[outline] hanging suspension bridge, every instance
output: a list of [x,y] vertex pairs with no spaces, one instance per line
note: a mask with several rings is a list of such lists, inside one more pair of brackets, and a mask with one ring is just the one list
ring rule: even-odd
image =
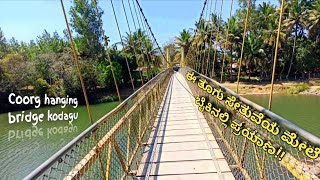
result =
[[[132,34],[128,14],[132,16],[135,30],[142,29],[152,38],[159,48],[164,62],[167,66],[157,75],[145,81],[140,72],[142,87],[135,89],[128,61],[126,61],[132,86],[135,91],[131,96],[121,102],[117,107],[97,121],[93,122],[84,82],[81,73],[77,50],[72,38],[64,6],[61,0],[62,7],[71,45],[74,53],[74,57],[87,107],[88,117],[92,125],[75,138],[27,176],[26,179],[196,179],[320,179],[320,164],[319,153],[320,139],[276,114],[271,111],[274,77],[274,72],[272,77],[269,108],[265,109],[241,96],[234,92],[215,80],[216,76],[213,67],[216,61],[217,43],[211,41],[208,45],[208,54],[202,53],[206,45],[197,47],[197,51],[189,51],[184,55],[185,49],[181,49],[180,71],[173,71],[169,58],[161,50],[140,5],[138,0],[128,2],[129,9],[126,9],[122,0],[122,7],[130,34]],[[195,34],[202,32],[201,22],[211,10],[213,0],[205,0]],[[100,25],[109,63],[113,63],[109,53],[107,39],[102,28],[102,22],[96,0],[93,0]],[[242,49],[239,61],[240,65],[243,58],[244,40],[249,14],[250,4],[249,0],[244,26]],[[282,1],[277,40],[274,58],[274,71],[276,62],[280,28],[284,0]],[[144,47],[147,42],[142,39],[133,49],[135,54],[146,51]],[[122,39],[114,5],[110,0],[121,41]],[[270,126],[276,124],[282,132],[271,133]],[[111,68],[117,93],[120,99],[120,94],[117,84],[115,74]],[[247,128],[247,135],[242,135],[245,131],[240,125],[245,124]],[[222,0],[218,21],[220,22],[223,4]],[[223,73],[225,57],[225,53],[221,61]],[[220,30],[218,26],[215,36],[218,40]],[[152,56],[147,55],[141,57],[151,61]],[[214,51],[214,58],[210,59],[210,50]],[[287,139],[277,135],[281,133],[285,134]],[[238,77],[238,86],[241,66],[239,66]],[[214,15],[218,8],[215,2]],[[229,11],[231,16],[233,0]],[[219,82],[223,81],[222,72]],[[213,37],[214,30],[209,31]],[[205,101],[211,102],[205,105]]]

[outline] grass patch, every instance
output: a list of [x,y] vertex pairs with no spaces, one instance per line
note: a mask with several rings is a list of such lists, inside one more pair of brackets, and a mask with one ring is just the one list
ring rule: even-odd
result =
[[111,95],[112,96],[107,96],[102,98],[97,101],[97,103],[101,103],[114,102],[119,101],[119,98],[117,96]]
[[320,86],[320,80],[315,80],[313,83],[313,85],[318,86]]
[[286,91],[287,94],[297,94],[304,91],[309,89],[311,87],[306,83],[302,83],[304,84],[296,85],[298,86],[289,87]]

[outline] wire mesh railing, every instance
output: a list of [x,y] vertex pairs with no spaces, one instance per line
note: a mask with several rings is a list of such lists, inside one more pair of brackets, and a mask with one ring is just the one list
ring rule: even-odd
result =
[[159,74],[143,86],[113,110],[92,125],[31,173],[24,179],[116,179],[132,179],[137,169],[144,149],[143,144],[148,140],[152,125],[160,105],[171,75],[173,70],[167,69]]
[[238,95],[221,84],[187,67],[180,70],[186,79],[201,112],[202,111],[226,159],[233,174],[236,179],[320,179],[320,139],[281,117],[254,103]]

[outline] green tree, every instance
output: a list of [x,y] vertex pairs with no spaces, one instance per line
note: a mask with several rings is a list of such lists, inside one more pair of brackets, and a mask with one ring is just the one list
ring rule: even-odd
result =
[[181,56],[181,47],[182,47],[184,51],[184,55],[186,55],[188,52],[192,42],[192,36],[190,31],[185,29],[184,29],[180,32],[179,36],[176,36],[175,39],[176,39],[175,43],[178,47],[178,53],[177,53],[175,58],[176,60],[180,60]]
[[38,78],[41,78],[45,80],[51,85],[56,78],[57,74],[56,73],[53,69],[54,62],[57,60],[58,56],[58,54],[54,53],[48,53],[44,54],[39,54],[36,58],[34,62],[35,68]]
[[262,49],[263,45],[263,39],[258,35],[254,33],[250,33],[245,42],[245,53],[246,57],[243,62],[246,68],[247,72],[249,76],[249,81],[251,77],[251,76],[254,71],[258,71],[262,72],[265,67],[263,65],[265,58],[265,54],[266,56],[264,49]]
[[206,48],[206,44],[209,40],[209,37],[211,33],[209,33],[210,27],[210,23],[206,22],[206,20],[205,19],[201,19],[200,21],[195,24],[197,29],[197,31],[193,39],[192,40],[192,48],[196,49],[197,55],[197,57],[202,57],[202,58],[197,60],[200,65],[197,70],[198,70],[201,72],[205,71],[204,70],[204,56]]
[[4,34],[2,30],[1,29],[0,27],[0,59],[4,58],[5,56],[8,52],[7,42],[5,36],[4,38]]
[[242,30],[239,28],[237,19],[233,16],[228,20],[229,22],[229,26],[228,43],[226,46],[226,48],[229,52],[229,63],[230,71],[229,69],[230,75],[230,79],[232,82],[232,65],[234,62],[234,55],[237,49],[241,50],[240,49],[240,46],[242,42],[240,37],[242,36],[241,33]]
[[[165,55],[166,57],[164,58],[167,58],[167,50],[169,54],[169,61],[171,66],[174,60],[175,56],[178,52],[176,49],[176,47],[175,42],[172,41],[165,45],[163,49],[164,49]],[[166,65],[166,62],[165,59],[163,62],[165,63],[162,63]]]
[[38,79],[37,79],[34,86],[34,90],[35,94],[39,96],[44,97],[44,96],[47,92],[50,86],[47,82],[47,81],[41,78],[40,78]]
[[19,90],[23,88],[27,88],[28,85],[33,84],[34,74],[34,66],[32,62],[28,62],[22,55],[16,54],[7,54],[5,58],[4,59],[0,61],[0,69],[2,70],[4,78],[1,78],[0,87],[0,91],[3,92],[13,92]]
[[9,40],[8,47],[8,52],[13,54],[17,54],[21,53],[20,49],[21,50],[19,42],[13,37]]
[[[111,70],[111,66],[104,63],[99,63],[98,67],[99,71],[98,80],[100,85],[104,88],[108,87],[109,88],[115,87],[114,86],[114,82]],[[112,66],[114,71],[117,83],[121,82],[122,80],[122,69],[121,65],[117,62],[112,62]]]
[[[71,18],[70,24],[77,35],[75,39],[76,44],[81,57],[88,59],[101,60],[99,61],[105,60],[104,49],[101,43],[102,40],[101,31],[99,24],[98,17],[95,10],[95,6],[87,0],[73,0],[73,4],[70,10]],[[99,7],[100,16],[101,18],[103,12]]]
[[[130,69],[132,75],[133,73],[133,69],[134,71],[137,67],[137,63],[136,65],[135,56],[134,58],[133,54],[127,53],[123,51],[117,50],[116,46],[115,46],[110,49],[110,56],[113,61],[119,63],[121,66],[122,72],[121,72],[123,79],[123,81],[124,83],[129,85],[131,80],[129,74],[128,68],[127,65],[126,60],[127,58],[128,62]],[[109,77],[112,78],[114,77]]]
[[206,42],[208,38],[208,30],[211,28],[207,25],[209,24],[204,20],[206,19],[201,19],[200,22],[196,23],[197,32],[194,37],[192,41],[192,45],[195,49],[199,48],[204,45],[205,41]]
[[304,17],[302,13],[305,11],[305,6],[306,0],[291,0],[286,3],[285,11],[287,12],[287,17],[284,21],[284,26],[288,28],[289,32],[292,32],[293,30],[294,36],[294,37],[291,57],[287,74],[286,79],[288,79],[291,72],[292,67],[294,58],[295,58],[296,44],[296,43],[299,33],[303,33],[303,31],[305,24]]
[[[260,75],[261,79],[268,78],[270,77],[273,63],[276,44],[278,29],[279,13],[276,8],[272,4],[263,2],[263,4],[259,6],[258,10],[259,22],[260,31],[259,33],[264,42],[264,46],[261,48],[263,48],[266,55],[266,59],[263,61],[261,61],[261,66],[264,68],[261,68],[261,73]],[[282,27],[281,31],[280,32],[280,37],[279,48],[281,48],[284,41],[286,35],[285,32]],[[281,64],[277,63],[277,67],[280,67]]]
[[319,55],[319,51],[317,47],[315,42],[311,40],[305,39],[298,44],[300,44],[297,48],[297,58],[296,56],[297,61],[296,65],[298,70],[301,72],[302,76],[302,78],[304,78],[306,73],[307,73],[309,79],[311,78],[311,74],[316,67],[319,67],[320,62]]
[[309,37],[314,40],[318,43],[320,43],[320,0],[315,0],[312,4],[311,9],[309,9],[306,11],[305,11],[304,15],[307,21],[307,25],[309,30]]
[[52,35],[45,30],[44,31],[42,34],[43,35],[38,36],[36,40],[37,42],[38,48],[39,46],[40,53],[52,53],[50,52],[58,53],[63,52],[63,51],[66,46],[66,44],[63,40],[59,35],[57,32],[54,32],[52,36],[50,36]]
[[124,49],[125,53],[131,54],[135,56],[137,65],[140,67],[146,67],[149,69],[153,67],[154,66],[159,66],[159,59],[157,58],[159,49],[154,47],[154,44],[153,44],[151,39],[147,36],[145,32],[140,29],[137,29],[137,31],[133,32],[133,34],[126,33],[126,36],[123,37]]
[[[74,65],[70,66],[66,66],[65,68],[66,68],[63,72],[63,92],[64,92],[70,96],[77,97],[82,101],[85,99],[83,99],[84,97],[82,91],[81,84],[79,78],[79,74],[76,67]],[[85,60],[80,59],[81,69],[81,74],[83,78],[84,81],[84,85],[88,93],[88,95],[93,94],[89,92],[95,92],[96,89],[98,85],[99,72],[96,64],[94,63],[89,63]],[[63,60],[66,60],[68,58],[63,57]],[[58,80],[54,83],[57,84]]]

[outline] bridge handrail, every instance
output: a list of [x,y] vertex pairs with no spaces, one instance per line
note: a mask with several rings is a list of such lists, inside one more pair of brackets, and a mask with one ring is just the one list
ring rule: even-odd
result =
[[142,91],[152,83],[158,79],[158,77],[165,73],[169,69],[164,69],[166,70],[163,70],[154,77],[152,79],[142,86],[131,95],[123,101],[115,108],[97,121],[90,126],[84,131],[58,151],[52,156],[33,171],[23,179],[26,180],[33,179],[37,178],[46,171],[60,158],[73,148],[75,144],[79,142],[90,133],[97,129],[99,125],[103,123],[108,120],[108,116],[109,117],[116,113],[129,102],[129,101],[140,93],[144,93]]
[[[297,132],[298,134],[306,140],[307,140],[314,145],[319,146],[320,146],[320,138],[303,129],[289,121],[276,114],[261,106],[239,95],[225,86],[218,82],[206,76],[199,73],[198,74],[198,75],[204,78],[208,81],[210,81],[215,84],[219,86],[220,88],[224,90],[228,93],[236,97],[236,98],[257,110],[263,113],[277,122],[283,126],[284,126],[290,130]],[[190,70],[195,72],[197,72],[189,67],[186,67]]]
[[[206,101],[210,102],[212,106],[203,102],[203,107],[207,108],[203,113],[215,137],[217,142],[223,153],[234,176],[238,179],[274,179],[280,177],[287,179],[320,179],[320,157],[317,156],[319,145],[319,138],[306,131],[283,118],[262,107],[247,99],[242,97],[218,82],[188,67],[180,69],[182,73],[185,77],[188,72],[194,72],[194,76],[197,77],[196,81],[187,81],[194,97],[205,97]],[[240,112],[236,107],[231,107],[226,101],[222,101],[208,94],[212,94],[198,87],[198,83],[202,79],[206,80],[211,87],[221,89],[222,94],[228,96],[234,96],[244,112]],[[251,113],[265,114],[261,119],[277,123],[279,127],[277,133],[268,133],[265,128],[254,121],[244,113],[246,110],[242,108],[249,108]],[[221,124],[221,120],[210,110],[211,106],[218,109],[228,113],[229,115],[230,129],[227,124]],[[307,150],[314,150],[311,145],[316,145],[313,158],[307,156]],[[296,133],[291,137],[285,133]],[[283,158],[278,158],[279,154]],[[288,138],[286,141],[282,138]],[[269,144],[272,148],[268,148]]]

